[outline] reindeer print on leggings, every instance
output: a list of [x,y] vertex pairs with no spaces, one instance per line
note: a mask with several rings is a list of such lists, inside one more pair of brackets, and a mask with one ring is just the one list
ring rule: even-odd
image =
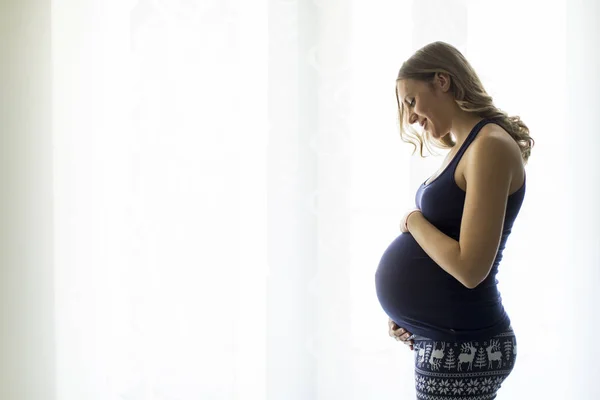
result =
[[511,368],[513,364],[513,360],[516,356],[516,342],[514,338],[507,340],[503,340],[500,338],[491,338],[489,341],[479,342],[470,341],[458,343],[453,343],[442,341],[417,341],[415,344],[415,357],[416,367],[431,371],[472,371],[476,372],[486,369],[490,370],[494,369]]
[[433,342],[433,350],[429,359],[429,363],[431,367],[432,370],[438,370],[440,369],[441,361],[444,356],[444,350],[446,343],[442,342],[442,348],[438,350],[437,348],[436,350],[437,344],[437,342]]
[[[490,345],[486,347],[488,359],[488,368],[493,368],[493,361],[497,361],[498,363],[497,367],[499,368],[502,367],[502,353],[500,349],[500,344],[498,340],[491,340]],[[496,350],[498,351],[493,351]]]
[[515,364],[516,356],[516,337],[510,327],[507,331],[480,340],[450,341],[436,340],[423,337],[416,338],[414,347],[415,375],[415,385],[418,400],[464,399],[469,398],[481,400],[491,400],[506,378],[511,372]]
[[458,371],[462,371],[461,366],[464,362],[469,364],[467,370],[472,370],[472,366],[477,350],[471,343],[463,343],[461,349],[461,353],[458,358]]

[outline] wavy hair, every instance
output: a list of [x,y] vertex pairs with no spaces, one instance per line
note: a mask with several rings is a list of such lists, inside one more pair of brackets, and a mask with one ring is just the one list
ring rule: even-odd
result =
[[526,164],[535,142],[529,133],[529,129],[518,116],[511,116],[494,106],[492,97],[488,95],[475,71],[460,51],[451,45],[440,41],[429,44],[418,50],[407,60],[401,66],[396,82],[396,97],[398,105],[400,136],[403,141],[414,146],[413,154],[419,148],[420,156],[424,158],[423,147],[427,147],[428,153],[433,153],[431,145],[443,149],[453,148],[457,144],[451,135],[446,135],[440,139],[432,138],[426,130],[423,137],[407,123],[408,129],[405,129],[405,104],[399,100],[398,87],[398,80],[409,79],[425,82],[433,88],[433,79],[436,73],[447,73],[450,77],[450,90],[459,108],[466,112],[473,113],[482,118],[492,119],[510,134],[520,147],[522,157]]

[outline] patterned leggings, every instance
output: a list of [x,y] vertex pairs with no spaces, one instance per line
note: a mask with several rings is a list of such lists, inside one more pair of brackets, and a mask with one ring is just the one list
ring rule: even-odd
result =
[[502,383],[511,372],[515,364],[517,352],[517,344],[515,334],[510,327],[507,331],[486,339],[474,341],[452,342],[445,342],[435,341],[419,335],[414,337],[415,379],[417,399],[424,400],[487,400],[496,398],[496,394]]

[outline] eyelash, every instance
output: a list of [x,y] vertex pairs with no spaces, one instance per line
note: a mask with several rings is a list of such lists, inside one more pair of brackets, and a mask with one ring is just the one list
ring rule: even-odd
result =
[[415,99],[412,99],[410,103],[408,104],[412,107],[415,107],[413,105],[415,101]]

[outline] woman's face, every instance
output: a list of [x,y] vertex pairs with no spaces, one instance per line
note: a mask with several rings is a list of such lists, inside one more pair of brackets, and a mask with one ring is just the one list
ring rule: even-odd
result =
[[450,132],[451,120],[451,109],[449,109],[447,88],[446,78],[442,75],[436,73],[436,77],[433,83],[433,88],[425,82],[409,79],[399,80],[397,86],[399,100],[404,103],[405,117],[405,121],[412,125],[416,123],[419,126],[423,126],[423,130],[429,132],[432,137],[438,139]]

